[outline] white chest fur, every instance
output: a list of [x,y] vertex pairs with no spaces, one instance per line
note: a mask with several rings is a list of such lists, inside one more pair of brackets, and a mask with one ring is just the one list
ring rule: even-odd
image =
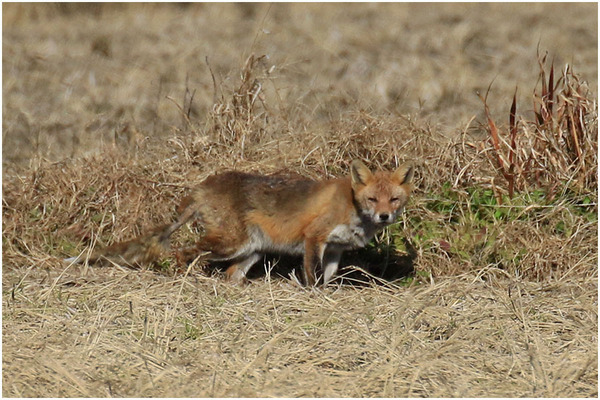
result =
[[327,241],[328,244],[332,244],[346,248],[358,248],[363,247],[371,240],[378,229],[376,225],[365,219],[361,219],[358,215],[354,215],[349,224],[342,224],[335,226],[328,236]]

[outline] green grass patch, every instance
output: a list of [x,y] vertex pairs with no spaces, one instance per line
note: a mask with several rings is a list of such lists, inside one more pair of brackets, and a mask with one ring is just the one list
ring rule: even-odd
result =
[[[463,267],[480,268],[491,265],[504,269],[520,269],[522,262],[530,251],[527,242],[545,239],[554,240],[566,240],[584,226],[590,226],[598,221],[596,194],[579,195],[572,192],[567,192],[549,199],[543,190],[535,190],[525,193],[518,193],[511,199],[506,195],[496,193],[491,188],[471,187],[464,189],[454,189],[448,181],[442,185],[440,191],[422,198],[416,208],[405,214],[405,231],[397,225],[390,228],[391,240],[397,251],[407,251],[405,241],[407,237],[415,248],[419,249],[424,257],[440,257],[450,265],[454,260],[458,270]],[[401,280],[401,285],[411,285],[417,276],[412,275]],[[416,266],[416,274],[421,273],[418,260]],[[443,262],[438,272],[444,271]],[[517,234],[508,236],[508,230]]]

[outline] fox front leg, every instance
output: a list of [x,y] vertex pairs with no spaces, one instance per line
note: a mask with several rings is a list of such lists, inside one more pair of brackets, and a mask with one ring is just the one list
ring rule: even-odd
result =
[[327,246],[324,251],[322,259],[323,273],[323,286],[326,286],[331,280],[337,272],[339,264],[342,254],[342,250],[336,248],[331,246]]
[[303,269],[304,280],[306,286],[315,286],[316,282],[315,270],[321,258],[322,250],[321,252],[322,244],[321,247],[317,241],[318,240],[306,238],[305,241],[305,247]]

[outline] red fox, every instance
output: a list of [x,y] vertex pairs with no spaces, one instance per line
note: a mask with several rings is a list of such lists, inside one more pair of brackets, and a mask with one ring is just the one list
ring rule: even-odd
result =
[[298,255],[304,255],[303,271],[305,285],[314,286],[317,281],[315,270],[319,264],[322,268],[322,281],[324,286],[334,277],[343,251],[363,247],[384,227],[394,222],[407,203],[411,190],[413,167],[405,164],[393,172],[380,171],[373,174],[361,161],[355,160],[351,163],[350,176],[323,181],[319,181],[283,176],[266,176],[235,172],[228,172],[211,176],[201,183],[182,204],[183,209],[177,221],[156,229],[148,235],[108,247],[89,258],[92,262],[105,258],[112,259],[115,255],[130,263],[146,263],[155,260],[173,232],[188,222],[197,220],[204,233],[195,246],[184,251],[196,255],[205,253],[207,260],[232,262],[226,271],[227,278],[236,281],[244,280],[249,269],[267,253]]

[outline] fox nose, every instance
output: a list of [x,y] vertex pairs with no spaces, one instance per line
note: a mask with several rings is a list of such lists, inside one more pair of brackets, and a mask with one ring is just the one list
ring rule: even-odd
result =
[[391,216],[387,213],[383,213],[379,215],[379,218],[381,222],[387,222],[390,217]]

